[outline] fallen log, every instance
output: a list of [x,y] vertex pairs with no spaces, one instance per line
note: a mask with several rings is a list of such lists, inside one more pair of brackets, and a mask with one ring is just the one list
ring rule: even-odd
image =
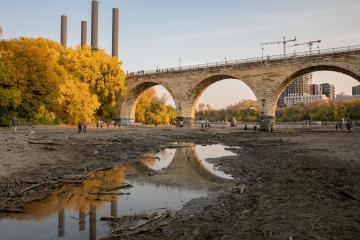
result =
[[133,187],[132,185],[125,183],[124,184],[115,186],[108,187],[102,188],[107,192],[121,189],[128,189]]
[[122,218],[118,217],[109,216],[107,217],[102,217],[101,216],[100,221],[118,221]]
[[88,192],[88,194],[95,195],[130,195],[130,193],[125,193],[119,192],[115,193],[111,192]]
[[29,191],[42,185],[46,183],[44,182],[36,184],[30,186],[26,188],[21,190],[21,191],[18,192],[18,195],[21,195],[28,191]]
[[3,213],[12,213],[10,214],[19,213],[23,213],[25,212],[21,209],[0,209],[0,212]]

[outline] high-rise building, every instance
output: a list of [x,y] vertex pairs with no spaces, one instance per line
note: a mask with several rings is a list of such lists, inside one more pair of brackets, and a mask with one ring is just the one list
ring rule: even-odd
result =
[[310,95],[320,95],[321,93],[320,89],[320,85],[316,84],[311,84],[309,87],[310,91]]
[[360,85],[352,87],[352,94],[353,96],[360,95]]
[[325,84],[320,84],[320,88],[321,94],[322,94],[328,97],[330,101],[334,101],[335,99],[335,86],[331,84],[327,83],[323,83]]
[[289,96],[291,94],[296,94],[299,96],[306,95],[310,94],[310,87],[309,87],[312,82],[312,74],[306,74],[295,79],[283,92],[280,97],[278,102],[278,106],[283,107],[285,104],[285,97]]

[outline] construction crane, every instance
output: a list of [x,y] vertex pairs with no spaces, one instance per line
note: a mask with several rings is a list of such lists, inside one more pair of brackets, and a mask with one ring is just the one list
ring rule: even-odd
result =
[[295,35],[295,37],[292,39],[288,39],[287,41],[286,37],[283,37],[283,40],[281,41],[268,42],[262,43],[260,44],[262,48],[262,59],[264,56],[264,46],[269,45],[279,44],[283,44],[283,53],[285,57],[286,55],[286,44],[289,42],[295,42],[297,40]]
[[295,47],[299,46],[308,45],[309,47],[309,51],[311,54],[312,50],[312,46],[316,43],[318,44],[317,48],[319,49],[319,45],[321,42],[321,40],[313,40],[315,41],[311,41],[302,43],[294,44],[287,47]]

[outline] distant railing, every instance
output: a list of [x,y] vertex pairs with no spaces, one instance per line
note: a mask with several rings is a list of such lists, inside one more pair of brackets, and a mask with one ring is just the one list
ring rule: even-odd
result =
[[292,59],[300,57],[316,56],[323,55],[338,53],[344,53],[353,51],[360,50],[360,45],[356,45],[352,46],[343,47],[317,50],[310,52],[310,51],[295,53],[291,53],[284,55],[285,54],[279,55],[274,55],[261,57],[242,59],[226,61],[208,63],[204,64],[191,65],[185,66],[181,66],[172,68],[168,68],[145,71],[143,70],[140,71],[127,73],[127,77],[146,75],[170,73],[193,70],[203,69],[215,67],[232,66],[249,63],[259,63],[268,61],[281,60]]

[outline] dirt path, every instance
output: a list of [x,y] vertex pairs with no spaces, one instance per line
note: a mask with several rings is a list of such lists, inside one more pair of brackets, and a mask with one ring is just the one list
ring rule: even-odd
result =
[[209,200],[195,200],[177,214],[175,221],[164,226],[155,225],[146,229],[146,233],[133,235],[130,239],[293,239],[357,239],[360,234],[360,131],[349,135],[343,132],[338,133],[328,130],[297,130],[291,133],[281,132],[275,133],[245,132],[238,129],[216,129],[206,130],[147,128],[103,129],[90,129],[86,135],[77,135],[75,129],[57,127],[33,129],[34,134],[28,129],[21,129],[16,133],[0,128],[0,209],[20,209],[26,202],[46,197],[49,193],[69,180],[66,176],[72,175],[79,176],[88,174],[91,170],[137,160],[142,153],[155,150],[174,141],[202,143],[219,142],[229,145],[242,147],[237,150],[238,156],[224,158],[216,161],[219,167],[233,175],[238,183],[231,191],[223,191]]

